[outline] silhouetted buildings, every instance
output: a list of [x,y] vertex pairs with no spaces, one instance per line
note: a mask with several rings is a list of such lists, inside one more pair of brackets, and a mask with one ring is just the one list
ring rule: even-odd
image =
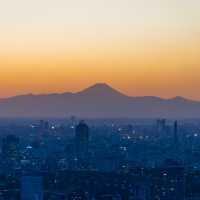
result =
[[[0,200],[75,200],[79,199],[88,200],[193,200],[200,200],[200,194],[199,189],[200,181],[200,120],[192,120],[184,121],[179,119],[180,123],[170,120],[157,120],[114,119],[110,120],[106,119],[94,120],[87,119],[87,124],[82,120],[78,124],[72,123],[71,119],[60,121],[49,119],[48,121],[42,120],[39,124],[31,121],[13,126],[8,125],[0,126],[1,137],[0,168]],[[159,129],[159,136],[156,134]],[[155,120],[157,124],[155,127]]]
[[174,124],[174,128],[173,132],[174,136],[174,144],[177,145],[178,145],[178,121],[175,121]]
[[79,121],[81,122],[76,126],[75,133],[75,149],[77,158],[81,163],[85,163],[85,165],[87,161],[88,163],[88,153],[89,137],[89,128],[87,124],[83,121]]

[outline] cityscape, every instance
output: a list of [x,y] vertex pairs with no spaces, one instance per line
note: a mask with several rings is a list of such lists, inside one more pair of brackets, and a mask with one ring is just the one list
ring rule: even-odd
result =
[[0,199],[13,200],[17,199],[26,200],[76,200],[74,199],[97,200],[101,199],[126,200],[176,200],[180,199],[191,200],[200,198],[199,186],[200,170],[200,120],[173,120],[159,119],[155,120],[113,119],[80,120],[74,116],[67,119],[54,119],[45,120],[23,119],[11,122],[6,120],[1,123],[0,129],[1,133],[0,176],[1,176]]
[[200,39],[200,0],[0,0],[0,200],[200,200]]

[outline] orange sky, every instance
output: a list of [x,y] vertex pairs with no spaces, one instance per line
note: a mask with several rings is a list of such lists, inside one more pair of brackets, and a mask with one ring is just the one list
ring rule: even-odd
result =
[[[176,96],[182,96],[200,100],[200,93],[198,92],[200,85],[200,16],[198,8],[200,3],[195,0],[169,0],[164,3],[159,0],[146,1],[142,0],[140,2],[127,0],[121,1],[109,0],[105,2],[87,0],[82,3],[78,0],[68,4],[63,0],[53,1],[37,0],[30,4],[23,0],[19,0],[16,5],[12,6],[6,1],[0,9],[0,24],[2,28],[0,35],[0,97],[4,97],[28,93],[49,93],[53,92],[78,91],[97,82],[105,82],[129,95],[154,95],[168,98]],[[8,2],[16,4],[14,0]]]
[[128,47],[118,44],[114,49],[108,46],[106,49],[101,48],[97,49],[91,47],[86,50],[81,49],[73,52],[67,51],[64,53],[44,55],[30,54],[32,55],[20,54],[11,56],[2,56],[0,65],[2,66],[0,77],[0,89],[1,97],[27,93],[43,93],[73,91],[78,91],[97,82],[105,82],[117,88],[130,95],[155,95],[165,97],[172,97],[178,95],[184,96],[196,99],[200,99],[200,95],[198,92],[198,86],[200,86],[200,53],[199,44],[195,42],[191,44],[170,44],[149,44],[149,47],[145,46],[145,49],[140,46],[134,47],[133,44]]

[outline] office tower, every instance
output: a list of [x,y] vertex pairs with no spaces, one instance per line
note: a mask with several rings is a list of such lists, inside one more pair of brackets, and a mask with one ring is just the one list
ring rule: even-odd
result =
[[43,178],[39,176],[23,176],[21,180],[21,200],[43,200]]
[[15,163],[15,162],[19,161],[20,157],[19,144],[20,141],[18,137],[14,135],[8,135],[7,137],[3,139],[2,144],[2,155],[5,161],[11,162]]
[[174,136],[174,144],[177,144],[178,142],[178,123],[176,120],[174,123],[174,128],[173,132]]
[[88,154],[88,150],[89,134],[89,128],[87,124],[83,121],[79,121],[81,122],[76,126],[75,133],[75,141],[76,155],[78,159],[86,159]]

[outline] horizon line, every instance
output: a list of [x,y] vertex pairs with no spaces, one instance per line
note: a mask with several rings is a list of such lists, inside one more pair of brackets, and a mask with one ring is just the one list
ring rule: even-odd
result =
[[71,94],[77,94],[83,92],[96,86],[106,86],[106,87],[111,89],[116,92],[121,93],[121,95],[122,95],[133,98],[143,98],[147,97],[157,98],[161,100],[165,100],[182,99],[196,102],[200,102],[200,99],[193,99],[188,97],[182,96],[176,95],[178,96],[167,97],[163,97],[155,95],[146,95],[136,96],[125,94],[123,91],[113,88],[111,85],[104,82],[96,82],[98,83],[91,84],[88,86],[83,88],[83,89],[73,92],[69,91],[59,92],[39,93],[33,93],[33,92],[21,94],[13,95],[5,97],[0,97],[0,100],[12,99],[13,98],[27,96],[40,96],[57,95],[63,95],[68,93]]

